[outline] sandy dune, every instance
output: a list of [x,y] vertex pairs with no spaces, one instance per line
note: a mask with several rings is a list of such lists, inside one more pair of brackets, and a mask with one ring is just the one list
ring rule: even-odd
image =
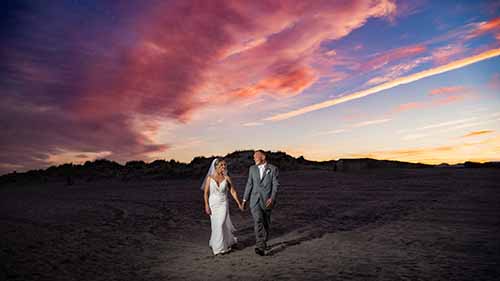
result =
[[[125,183],[115,181],[68,186],[57,184],[33,186],[0,186],[0,280],[500,280],[500,174],[497,169],[430,169],[373,170],[354,173],[307,171],[281,174],[282,187],[273,216],[270,256],[255,256],[252,219],[249,212],[240,213],[232,203],[231,212],[240,242],[238,249],[224,256],[213,257],[208,245],[210,227],[208,218],[202,212],[202,197],[198,181],[183,180]],[[245,177],[234,178],[241,195]]]

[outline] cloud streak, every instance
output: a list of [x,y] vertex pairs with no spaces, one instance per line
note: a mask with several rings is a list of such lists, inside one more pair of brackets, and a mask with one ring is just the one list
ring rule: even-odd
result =
[[386,123],[392,120],[391,118],[383,118],[385,119],[380,119],[368,120],[351,124],[351,125],[344,128],[336,129],[321,132],[317,132],[311,136],[320,136],[325,135],[338,134],[346,132],[348,132],[352,129],[369,126]]
[[464,137],[471,137],[481,135],[490,134],[494,132],[493,130],[482,130],[480,131],[474,131],[469,133],[465,135],[462,136]]
[[466,88],[462,86],[451,86],[447,87],[443,87],[431,90],[429,93],[429,95],[436,95],[449,94],[466,91]]
[[264,121],[279,121],[284,120],[329,107],[346,102],[364,97],[402,85],[414,82],[424,78],[430,77],[436,75],[457,69],[485,60],[495,57],[500,56],[500,48],[499,48],[486,51],[479,54],[462,59],[454,61],[445,65],[433,68],[393,80],[374,87],[322,102],[284,113],[277,114],[264,119]]
[[387,118],[383,119],[379,119],[366,121],[357,123],[352,125],[352,127],[363,127],[371,125],[385,123],[391,121],[391,119],[390,118]]

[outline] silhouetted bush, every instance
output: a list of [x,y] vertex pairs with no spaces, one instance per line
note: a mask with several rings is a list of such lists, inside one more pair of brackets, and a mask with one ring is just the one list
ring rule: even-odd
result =
[[483,163],[468,161],[467,160],[464,164],[464,167],[467,168],[500,168],[500,162],[487,162]]
[[[70,163],[51,166],[46,169],[31,170],[23,173],[15,172],[0,176],[0,184],[13,183],[25,183],[34,182],[38,183],[59,182],[74,185],[80,182],[90,182],[104,180],[119,180],[124,181],[147,180],[157,180],[181,178],[199,178],[204,176],[215,156],[208,157],[200,156],[192,159],[191,163],[183,163],[172,159],[168,161],[159,159],[149,163],[139,160],[129,161],[122,165],[114,161],[103,159],[99,159],[92,161],[87,161],[82,165]],[[378,160],[369,158],[353,159],[344,159],[324,161],[310,161],[301,156],[296,158],[280,151],[275,152],[267,151],[266,155],[269,162],[279,167],[280,171],[290,171],[306,169],[320,169],[336,171],[357,171],[365,169],[384,168],[423,168],[434,167],[434,165],[388,160]],[[254,164],[252,150],[243,150],[230,153],[223,157],[226,161],[231,175],[246,175],[250,166]],[[449,165],[444,163],[435,167],[451,167],[480,168],[485,167],[500,168],[500,162],[478,163],[469,161],[462,164]]]
[[357,158],[355,159],[339,159],[336,164],[337,171],[356,171],[366,169],[373,169],[380,168],[378,169],[397,168],[424,168],[433,167],[433,165],[418,163],[414,163],[406,162],[391,160],[380,160],[368,158]]

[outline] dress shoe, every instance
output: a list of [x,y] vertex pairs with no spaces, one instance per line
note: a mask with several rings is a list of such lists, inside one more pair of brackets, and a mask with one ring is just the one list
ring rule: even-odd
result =
[[255,253],[261,256],[264,256],[265,254],[265,253],[264,249],[256,248],[255,249]]

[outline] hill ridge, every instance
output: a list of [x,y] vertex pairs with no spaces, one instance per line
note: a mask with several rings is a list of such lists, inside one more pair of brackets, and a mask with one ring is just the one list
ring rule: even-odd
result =
[[[91,181],[107,179],[117,179],[125,181],[137,179],[162,179],[188,177],[197,178],[205,174],[212,160],[216,157],[221,157],[227,160],[230,173],[234,175],[245,175],[249,166],[253,165],[253,150],[237,150],[222,156],[213,155],[208,157],[202,156],[195,157],[188,163],[172,160],[158,159],[148,163],[142,160],[131,160],[122,165],[115,161],[102,158],[80,164],[67,163],[51,166],[45,169],[31,170],[24,172],[13,172],[0,176],[0,183],[19,182],[34,182],[65,181],[70,184],[76,181]],[[468,161],[460,165],[449,165],[445,163],[438,165],[408,162],[396,160],[382,160],[371,158],[340,158],[336,160],[317,161],[306,159],[302,156],[294,157],[282,151],[267,151],[268,161],[276,165],[283,171],[291,171],[305,169],[322,169],[334,171],[354,171],[379,168],[419,168],[442,167],[500,167],[498,162],[477,163]]]

